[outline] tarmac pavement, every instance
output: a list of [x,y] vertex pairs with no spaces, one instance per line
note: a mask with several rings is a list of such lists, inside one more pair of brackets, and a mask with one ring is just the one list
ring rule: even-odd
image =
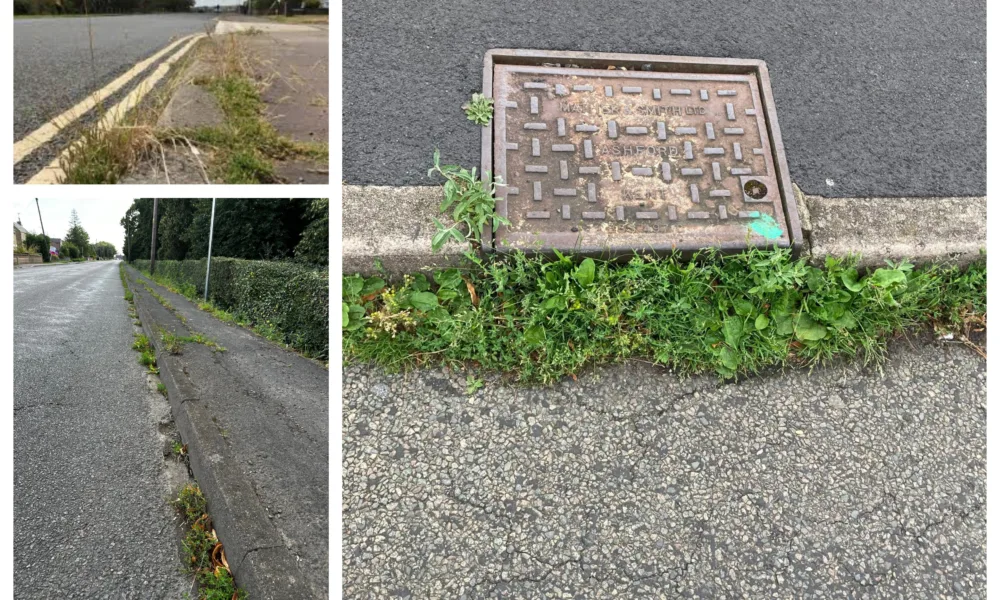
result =
[[966,347],[922,337],[894,343],[883,372],[852,364],[776,373],[736,383],[721,383],[711,376],[683,380],[658,367],[636,362],[602,368],[547,388],[524,389],[492,382],[472,396],[466,395],[464,375],[426,369],[392,376],[375,367],[352,365],[344,368],[344,589],[345,598],[846,598],[986,598],[986,361]]
[[[160,287],[129,267],[139,314],[151,340],[157,345],[158,362],[182,438],[188,444],[192,469],[209,503],[209,511],[227,553],[237,583],[256,599],[329,598],[328,557],[329,538],[328,371],[319,363],[283,349],[241,327],[221,322],[182,297]],[[199,333],[227,349],[218,353],[203,344],[185,342],[178,355],[170,354],[162,343],[161,328],[182,337]],[[138,282],[143,280],[174,308],[168,310]]]
[[23,599],[78,598],[179,598],[191,589],[191,577],[182,572],[179,519],[168,503],[186,478],[186,470],[164,460],[161,432],[171,424],[169,405],[151,386],[132,348],[133,328],[115,260],[66,265],[59,268],[15,270],[13,285],[14,323],[13,406],[14,489],[14,597]]

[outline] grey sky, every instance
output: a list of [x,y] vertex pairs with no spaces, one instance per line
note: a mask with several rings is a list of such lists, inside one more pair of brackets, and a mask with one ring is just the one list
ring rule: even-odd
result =
[[[38,202],[45,227],[45,233],[51,238],[64,238],[69,226],[71,210],[76,209],[82,226],[89,234],[91,243],[105,241],[114,245],[118,253],[121,249],[125,233],[119,222],[132,203],[132,199],[111,200],[103,199],[78,199],[72,200],[39,198]],[[34,199],[14,200],[11,218],[16,222],[20,213],[22,225],[30,232],[41,233],[42,228],[39,222],[39,215]]]

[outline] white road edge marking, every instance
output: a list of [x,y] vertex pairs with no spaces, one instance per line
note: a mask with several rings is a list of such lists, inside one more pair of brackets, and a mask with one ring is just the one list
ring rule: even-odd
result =
[[60,130],[79,118],[119,90],[143,71],[192,36],[185,36],[172,43],[153,55],[137,64],[103,88],[95,92],[82,101],[46,123],[14,144],[14,164],[16,164],[39,147],[54,138]]
[[[157,67],[153,73],[140,83],[124,98],[117,104],[106,112],[102,119],[96,126],[103,130],[109,129],[115,125],[133,108],[138,105],[141,101],[167,73],[172,65],[186,54],[194,44],[207,34],[197,34],[190,39],[186,45]],[[59,166],[60,158],[67,154],[70,148],[80,143],[77,141],[65,149],[48,165],[27,181],[27,184],[58,184],[64,175],[63,169]]]

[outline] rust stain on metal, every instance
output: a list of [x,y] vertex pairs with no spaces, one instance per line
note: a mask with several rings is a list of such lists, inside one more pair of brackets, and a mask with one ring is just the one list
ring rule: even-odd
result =
[[[512,224],[495,232],[494,247],[498,250],[573,250],[590,254],[613,255],[645,250],[690,250],[711,246],[734,249],[749,246],[796,246],[801,237],[793,194],[784,195],[787,176],[783,149],[775,147],[767,117],[773,106],[769,89],[762,85],[759,61],[709,59],[718,65],[664,61],[630,70],[608,68],[628,55],[568,53],[566,63],[550,66],[561,53],[539,52],[541,64],[530,64],[530,56],[519,54],[515,65],[491,60],[504,57],[499,50],[487,56],[487,85],[496,105],[490,140],[484,136],[484,168],[499,178],[498,208]],[[781,234],[763,237],[753,224],[763,219],[776,225],[765,230]],[[793,202],[790,215],[785,202]]]

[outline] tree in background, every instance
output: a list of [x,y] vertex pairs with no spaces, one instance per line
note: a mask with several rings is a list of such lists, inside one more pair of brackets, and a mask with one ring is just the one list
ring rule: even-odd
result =
[[42,256],[43,262],[50,262],[50,256],[49,252],[51,241],[49,237],[43,234],[28,233],[25,239],[25,246],[31,249],[32,252],[37,252]]
[[61,245],[61,255],[63,258],[74,259],[81,258],[82,255],[80,249],[73,243],[68,241],[64,241]]
[[103,260],[115,258],[114,257],[116,253],[116,249],[114,245],[108,242],[100,241],[93,246],[96,257]]
[[[296,259],[319,264],[328,264],[328,201],[324,200],[318,205],[312,199],[217,199],[216,204],[215,224],[212,252],[214,256],[260,260]],[[212,199],[160,199],[157,214],[157,257],[166,260],[200,259],[207,255]],[[152,199],[136,199],[121,221],[127,232],[124,247],[128,260],[149,259],[152,230]],[[299,246],[304,238],[310,239],[300,250]]]
[[82,226],[75,208],[71,212],[70,223],[70,227],[63,239],[73,244],[79,251],[81,256],[93,256],[90,246],[89,235]]
[[329,261],[329,199],[313,199],[307,210],[306,214],[310,221],[303,233],[301,239],[295,248],[295,259],[307,262],[326,265]]
[[75,14],[130,13],[168,12],[188,12],[195,6],[195,0],[85,0],[68,0],[14,0],[14,15],[51,14]]

